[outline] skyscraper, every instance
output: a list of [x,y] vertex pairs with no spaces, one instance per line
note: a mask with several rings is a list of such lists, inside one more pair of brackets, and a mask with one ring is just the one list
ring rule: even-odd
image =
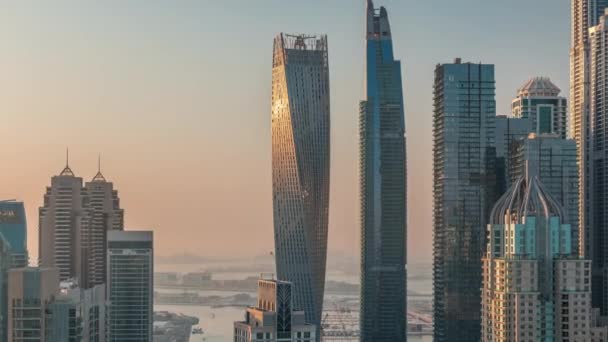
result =
[[367,0],[366,23],[366,98],[360,105],[359,129],[360,149],[360,200],[361,222],[361,341],[405,341],[407,328],[406,317],[406,244],[407,205],[406,146],[404,108],[400,61],[394,59],[391,32],[386,8],[375,9],[372,0]]
[[480,337],[481,260],[485,241],[485,231],[490,207],[495,201],[495,123],[496,119],[494,65],[463,63],[458,59],[452,64],[438,64],[435,70],[434,99],[434,268],[434,341],[478,341]]
[[107,294],[110,305],[108,326],[109,332],[109,341],[114,342],[130,341],[139,342],[152,341],[153,323],[153,277],[154,271],[153,262],[154,258],[153,247],[153,231],[124,231],[112,230],[107,233]]
[[66,161],[66,166],[58,176],[53,176],[51,180],[51,186],[46,189],[43,206],[39,208],[39,265],[46,268],[53,267],[58,268],[61,281],[76,277],[83,287],[86,287],[88,267],[87,260],[89,260],[87,241],[90,215],[86,190],[83,186],[82,178],[76,177]]
[[0,232],[8,242],[10,246],[12,263],[10,267],[18,268],[27,266],[28,262],[27,239],[27,226],[24,206],[23,202],[11,201],[0,201]]
[[305,323],[305,313],[294,309],[293,302],[293,291],[291,282],[280,281],[269,279],[260,279],[258,282],[258,297],[257,306],[247,308],[244,321],[234,322],[234,342],[250,342],[254,341],[275,342],[312,342],[316,340],[316,326]]
[[576,162],[576,144],[574,140],[564,139],[552,134],[539,134],[531,133],[528,137],[517,142],[511,151],[510,158],[511,162],[510,177],[512,184],[521,177],[531,173],[537,176],[547,191],[562,206],[565,216],[563,222],[571,226],[572,251],[578,255],[579,241],[578,222],[579,218],[578,205],[578,170]]
[[572,227],[567,222],[568,216],[559,203],[545,187],[539,179],[536,167],[528,167],[524,175],[515,180],[511,188],[496,204],[490,216],[486,254],[483,260],[482,319],[482,342],[505,341],[591,341],[591,311],[590,261],[580,258],[571,241]]
[[561,90],[551,82],[550,78],[540,77],[534,77],[529,80],[519,88],[516,98],[512,102],[512,113],[514,117],[528,119],[530,126],[530,132],[534,132],[538,134],[554,134],[564,139],[567,137],[567,99],[559,95]]
[[120,201],[118,196],[118,192],[114,190],[113,183],[106,180],[102,173],[99,165],[98,172],[93,179],[85,184],[89,200],[90,216],[90,221],[89,223],[90,231],[88,244],[89,248],[89,263],[88,286],[93,286],[105,283],[106,273],[106,250],[107,232],[111,230],[124,230],[124,212],[120,207]]
[[291,282],[294,286],[294,305],[296,309],[305,311],[307,322],[319,326],[322,312],[326,265],[328,224],[330,160],[330,111],[327,36],[292,35],[281,33],[274,40],[272,79],[272,104],[271,109],[273,197],[276,266],[278,279]]
[[[608,236],[608,223],[604,217],[608,207],[606,200],[607,190],[603,187],[604,159],[603,145],[605,141],[603,124],[602,115],[597,109],[603,110],[598,102],[594,105],[594,101],[604,102],[606,89],[596,87],[595,90],[600,97],[594,95],[593,84],[600,85],[605,81],[601,73],[595,73],[596,78],[592,80],[592,69],[598,70],[605,67],[602,63],[608,50],[602,41],[604,23],[594,30],[595,42],[592,48],[589,29],[597,25],[604,11],[608,6],[608,0],[572,0],[572,29],[570,59],[570,135],[576,141],[580,180],[579,181],[580,248],[585,258],[592,259],[593,307],[599,307],[602,315],[608,315],[608,270],[606,262],[608,254],[608,245],[606,236]],[[592,106],[596,109],[596,114],[591,114]],[[593,126],[599,124],[598,128]]]

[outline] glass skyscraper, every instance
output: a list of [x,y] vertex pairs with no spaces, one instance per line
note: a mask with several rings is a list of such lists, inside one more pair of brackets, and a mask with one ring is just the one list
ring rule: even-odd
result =
[[366,59],[366,99],[360,103],[360,197],[361,223],[361,314],[360,319],[361,341],[405,341],[407,328],[406,317],[406,197],[407,191],[405,121],[400,61],[394,60],[391,32],[386,8],[375,9],[372,0],[367,2]]
[[434,341],[480,341],[481,284],[481,260],[485,242],[485,229],[488,219],[489,210],[495,201],[496,178],[495,171],[495,123],[496,119],[494,65],[462,63],[460,59],[451,64],[438,64],[435,70],[433,131],[434,137],[434,328]]
[[294,309],[305,311],[307,322],[320,326],[325,282],[328,224],[330,161],[330,105],[327,36],[292,35],[281,33],[274,40],[271,111],[273,198],[276,267],[278,279],[291,282],[294,288]]
[[11,256],[11,267],[16,268],[24,267],[28,265],[27,236],[27,226],[24,206],[23,202],[13,201],[0,201],[0,234],[2,234],[10,246]]

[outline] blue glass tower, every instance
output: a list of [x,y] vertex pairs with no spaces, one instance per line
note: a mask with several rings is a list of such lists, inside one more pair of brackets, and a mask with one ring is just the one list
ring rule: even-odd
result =
[[406,196],[406,147],[404,109],[400,62],[394,59],[390,27],[386,9],[382,7],[378,10],[374,9],[373,2],[368,0],[367,5],[366,99],[360,103],[360,196],[361,224],[361,341],[386,341],[397,342],[406,340]]
[[27,241],[27,226],[24,206],[23,202],[11,201],[0,201],[0,233],[10,245],[10,248],[12,260],[12,267],[18,268],[27,266],[28,262]]

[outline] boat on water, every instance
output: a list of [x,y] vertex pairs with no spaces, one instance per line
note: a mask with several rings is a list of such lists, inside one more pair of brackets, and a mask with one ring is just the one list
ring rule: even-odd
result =
[[194,335],[199,334],[204,334],[204,332],[202,328],[198,327],[194,327],[192,330],[192,334]]

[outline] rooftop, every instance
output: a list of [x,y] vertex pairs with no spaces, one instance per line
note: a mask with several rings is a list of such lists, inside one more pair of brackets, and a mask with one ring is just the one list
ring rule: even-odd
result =
[[556,85],[551,82],[550,78],[546,77],[535,77],[530,79],[518,89],[518,96],[528,97],[533,96],[549,96],[553,97],[558,96],[561,91]]

